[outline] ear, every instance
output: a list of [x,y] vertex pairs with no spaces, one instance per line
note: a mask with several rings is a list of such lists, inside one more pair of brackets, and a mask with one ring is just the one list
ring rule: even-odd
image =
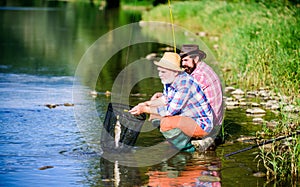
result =
[[200,56],[196,56],[194,59],[195,62],[198,63],[200,58],[198,57]]

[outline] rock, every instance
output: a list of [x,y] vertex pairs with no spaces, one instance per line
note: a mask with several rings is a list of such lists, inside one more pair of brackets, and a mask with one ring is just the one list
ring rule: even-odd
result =
[[252,176],[257,177],[265,177],[267,175],[263,172],[257,172],[252,174],[254,175]]
[[220,182],[221,181],[220,177],[211,176],[205,175],[201,176],[199,176],[198,179],[203,182]]
[[250,106],[255,107],[259,107],[261,105],[259,104],[254,102],[250,104],[252,105]]
[[240,138],[237,139],[238,142],[246,143],[250,143],[249,142],[253,143],[253,139],[254,140],[257,138],[253,136],[245,136],[241,135]]
[[96,98],[98,94],[97,91],[93,90],[94,91],[90,91],[89,94],[93,97],[95,98],[95,96]]
[[247,108],[246,113],[251,114],[265,114],[266,112],[266,111],[260,108],[250,108],[252,109],[248,109]]
[[254,91],[248,91],[247,93],[247,97],[257,97],[258,96],[258,92]]
[[37,169],[42,170],[44,170],[52,168],[54,168],[54,166],[43,166]]
[[244,91],[241,90],[241,89],[237,89],[231,92],[232,95],[244,95],[245,94]]
[[259,96],[264,97],[270,97],[270,94],[263,90],[264,91],[259,91]]
[[45,104],[45,106],[51,109],[54,108],[56,108],[57,105],[55,104]]
[[239,105],[242,106],[247,106],[247,103],[245,102],[239,102]]
[[229,93],[235,90],[235,88],[233,87],[226,87],[225,90],[225,92]]
[[226,104],[224,105],[229,106],[239,106],[239,103],[236,101],[228,101],[224,103]]
[[298,108],[293,105],[286,105],[288,106],[284,106],[283,109],[284,112],[299,112],[299,108]]
[[230,97],[224,97],[223,99],[226,101],[234,101],[234,98]]
[[74,104],[70,103],[64,103],[64,106],[74,106]]
[[244,96],[242,95],[233,95],[234,98],[238,100],[242,100]]
[[261,118],[253,118],[252,122],[253,121],[254,123],[258,123],[261,124],[265,121]]

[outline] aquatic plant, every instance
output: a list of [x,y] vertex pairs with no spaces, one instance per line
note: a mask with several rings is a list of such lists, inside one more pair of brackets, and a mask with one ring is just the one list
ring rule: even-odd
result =
[[284,140],[272,143],[269,147],[261,146],[260,151],[255,158],[258,160],[258,169],[261,163],[266,170],[266,176],[269,181],[276,180],[277,183],[284,184],[291,183],[292,186],[298,182],[300,178],[300,135],[294,132],[299,131],[299,127],[300,123],[299,119],[293,118],[289,118],[287,113],[281,113],[282,119],[274,129],[271,129],[264,124],[262,131],[258,134],[258,138],[264,139],[264,137],[273,137],[284,136],[294,134],[293,136]]

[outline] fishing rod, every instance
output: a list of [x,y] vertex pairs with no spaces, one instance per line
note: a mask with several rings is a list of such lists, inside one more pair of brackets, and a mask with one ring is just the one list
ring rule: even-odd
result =
[[280,140],[285,139],[294,135],[296,135],[300,134],[300,131],[296,131],[296,133],[293,133],[287,136],[283,136],[273,139],[268,140],[256,145],[250,146],[239,150],[225,155],[225,157],[227,157],[243,152],[250,150],[254,148],[259,147],[263,145],[264,145],[275,142]]

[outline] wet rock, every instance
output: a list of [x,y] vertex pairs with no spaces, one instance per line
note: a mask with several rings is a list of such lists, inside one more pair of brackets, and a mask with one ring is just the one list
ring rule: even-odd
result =
[[250,104],[252,105],[250,106],[255,107],[259,107],[261,105],[259,104],[254,102]]
[[89,94],[93,97],[95,98],[95,96],[96,98],[98,94],[97,91],[93,90],[94,91],[90,91]]
[[288,106],[284,106],[283,109],[284,112],[299,112],[299,107],[297,107],[293,105],[286,105]]
[[37,169],[42,170],[44,170],[52,168],[54,168],[54,166],[43,166]]
[[225,102],[226,106],[238,106],[239,104],[239,102],[235,101],[227,101]]
[[263,90],[264,91],[259,91],[259,93],[258,93],[260,97],[270,97],[270,94],[267,92]]
[[65,103],[62,105],[67,106],[74,106],[74,104],[70,103]]
[[253,176],[256,177],[265,177],[267,175],[263,172],[259,172],[261,171],[254,173],[253,172]]
[[242,106],[247,106],[247,102],[239,102],[239,105]]
[[234,101],[235,99],[231,97],[224,97],[224,100],[227,101]]
[[256,97],[258,96],[258,92],[254,91],[249,91],[245,94],[247,94],[247,97],[253,97],[251,98]]
[[261,118],[253,118],[252,122],[253,120],[253,122],[259,124],[261,124],[265,121]]
[[199,176],[198,179],[203,182],[220,182],[221,181],[220,177],[213,176],[203,175],[204,176]]
[[58,107],[57,106],[57,104],[45,104],[46,107],[50,108],[50,109]]
[[238,100],[242,100],[244,96],[242,95],[233,95],[234,98]]
[[260,108],[251,108],[249,109],[248,110],[247,108],[246,113],[255,115],[256,114],[265,114],[266,112],[266,111]]
[[244,91],[241,90],[241,89],[237,89],[231,92],[232,95],[244,95],[245,94]]
[[233,87],[226,87],[225,90],[225,92],[229,93],[235,90],[235,88]]
[[240,138],[237,139],[238,142],[247,143],[253,143],[253,141],[257,138],[253,136],[247,136],[241,135]]

